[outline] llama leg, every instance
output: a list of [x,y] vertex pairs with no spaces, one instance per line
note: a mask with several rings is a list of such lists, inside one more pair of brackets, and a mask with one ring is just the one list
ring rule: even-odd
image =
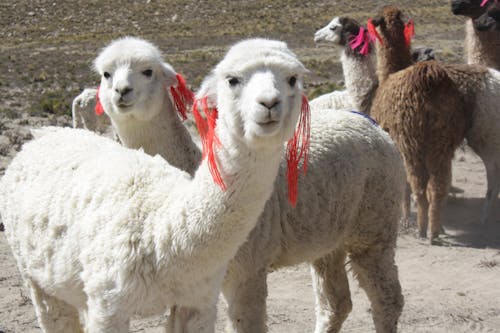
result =
[[125,333],[129,332],[129,317],[126,313],[122,312],[117,313],[111,312],[111,309],[118,307],[115,304],[99,297],[89,297],[87,304],[88,308],[86,318],[86,333],[100,333],[104,332],[109,333]]
[[267,332],[266,321],[267,317],[266,312],[267,282],[267,270],[263,268],[257,272],[234,272],[228,271],[224,283],[222,290],[226,301],[228,305],[228,315],[229,319],[227,331],[237,333],[260,333]]
[[79,315],[76,309],[72,306],[63,301],[48,295],[41,290],[34,282],[28,282],[28,284],[36,314],[43,332],[50,333],[84,333],[79,319]]
[[428,177],[418,173],[409,171],[409,177],[412,192],[414,193],[416,199],[417,213],[417,219],[419,232],[419,236],[423,238],[427,237],[428,218],[428,214],[429,204],[426,194],[427,183],[428,181]]
[[484,224],[492,220],[494,215],[495,207],[500,188],[500,182],[498,169],[494,163],[485,163],[487,178],[487,192],[485,197],[485,201],[483,207],[481,219],[481,223]]
[[216,318],[216,304],[202,309],[198,309],[187,307],[176,306],[172,307],[166,326],[166,333],[214,333],[214,326]]
[[411,210],[411,188],[409,184],[407,184],[406,187],[405,194],[402,205],[402,212],[403,226],[405,227],[409,227]]
[[448,194],[448,192],[451,182],[451,159],[444,164],[442,164],[442,168],[434,172],[432,172],[429,181],[427,191],[427,196],[429,199],[429,211],[430,237],[431,244],[438,238],[441,231],[441,213],[443,204]]
[[316,311],[316,324],[315,333],[332,333],[339,332],[343,323],[352,309],[352,305],[347,275],[345,269],[345,251],[341,250],[336,251],[315,261],[311,267],[311,271],[316,300],[315,313]]
[[402,311],[404,301],[398,277],[398,272],[394,260],[394,248],[376,246],[365,250],[361,252],[351,252],[350,258],[352,268],[358,280],[360,285],[365,291],[371,303],[372,315],[377,333],[393,333],[397,332],[397,323]]

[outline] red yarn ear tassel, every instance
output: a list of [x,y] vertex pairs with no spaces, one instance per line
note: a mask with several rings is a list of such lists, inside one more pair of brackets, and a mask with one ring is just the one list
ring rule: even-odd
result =
[[104,110],[102,104],[101,104],[99,96],[100,87],[99,85],[97,90],[96,97],[96,101],[95,110],[94,110],[96,115],[101,116],[104,112]]
[[[227,189],[218,168],[215,153],[215,145],[220,147],[221,143],[215,133],[215,129],[218,116],[218,112],[217,108],[210,108],[208,105],[208,97],[206,96],[200,99],[194,101],[192,109],[195,122],[201,139],[203,152],[202,153],[202,159],[208,158],[208,166],[215,183],[219,185],[224,192]],[[201,103],[201,110],[205,113],[206,119],[203,118],[198,109],[198,103]]]
[[369,52],[369,48],[370,38],[368,32],[362,27],[360,27],[359,32],[357,36],[351,36],[350,39],[349,45],[354,52],[358,47],[362,45],[362,47],[359,51],[358,53],[364,56],[366,56]]
[[298,187],[299,165],[302,159],[302,169],[305,175],[307,169],[308,153],[310,141],[310,110],[308,101],[306,96],[302,95],[302,101],[301,112],[299,118],[298,124],[293,137],[287,144],[287,173],[289,192],[289,202],[294,206],[296,205],[298,194]]
[[181,74],[176,74],[176,78],[178,83],[176,87],[172,86],[170,89],[174,104],[177,111],[183,120],[187,119],[187,105],[193,103],[194,99],[194,95],[192,91],[188,89],[185,80]]
[[404,32],[405,42],[408,47],[410,46],[411,42],[412,39],[415,33],[414,27],[414,23],[412,19],[410,19],[405,25]]
[[384,43],[377,30],[376,29],[375,25],[373,23],[373,19],[370,18],[367,22],[367,29],[369,34],[373,41],[377,40],[381,43],[380,44],[384,45]]

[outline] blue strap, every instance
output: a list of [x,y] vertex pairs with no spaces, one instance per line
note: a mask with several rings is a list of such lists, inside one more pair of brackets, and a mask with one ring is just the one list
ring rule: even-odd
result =
[[368,115],[364,113],[356,111],[349,111],[352,113],[360,115],[367,119],[374,125],[378,126],[378,123],[372,118]]

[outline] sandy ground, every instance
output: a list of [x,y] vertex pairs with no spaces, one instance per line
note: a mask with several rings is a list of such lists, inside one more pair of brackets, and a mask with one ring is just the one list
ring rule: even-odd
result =
[[[500,332],[500,214],[495,214],[495,222],[488,225],[479,224],[482,199],[486,186],[484,168],[480,160],[468,148],[462,148],[457,151],[454,162],[453,187],[445,209],[446,244],[442,246],[430,246],[426,241],[416,238],[414,226],[400,232],[397,253],[397,261],[406,304],[399,325],[401,332]],[[269,331],[277,333],[304,332],[314,332],[314,301],[308,266],[304,264],[275,272],[269,275],[268,320]],[[0,232],[0,332],[40,332],[31,303],[23,286],[4,234]],[[368,300],[351,275],[350,283],[354,309],[343,326],[343,332],[374,332]],[[21,142],[29,138],[29,127],[43,124],[66,125],[68,120],[61,118],[36,118],[24,116],[14,120],[2,120],[3,135],[9,137],[11,142]],[[131,331],[136,332],[162,333],[161,325],[164,317],[133,321]],[[219,310],[216,332],[223,332],[225,324],[225,305],[222,299],[219,303]],[[0,159],[0,173],[19,147],[19,144]],[[416,217],[413,209],[412,221]]]

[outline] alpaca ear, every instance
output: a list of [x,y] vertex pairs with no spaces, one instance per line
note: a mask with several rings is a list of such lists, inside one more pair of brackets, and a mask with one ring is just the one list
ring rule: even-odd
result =
[[168,87],[176,86],[178,82],[177,83],[176,73],[172,66],[166,63],[162,63],[162,70],[165,80],[167,88]]
[[209,73],[203,81],[196,95],[196,100],[200,100],[204,98],[207,98],[207,103],[210,108],[216,107],[217,103],[217,81],[216,77],[214,73]]

